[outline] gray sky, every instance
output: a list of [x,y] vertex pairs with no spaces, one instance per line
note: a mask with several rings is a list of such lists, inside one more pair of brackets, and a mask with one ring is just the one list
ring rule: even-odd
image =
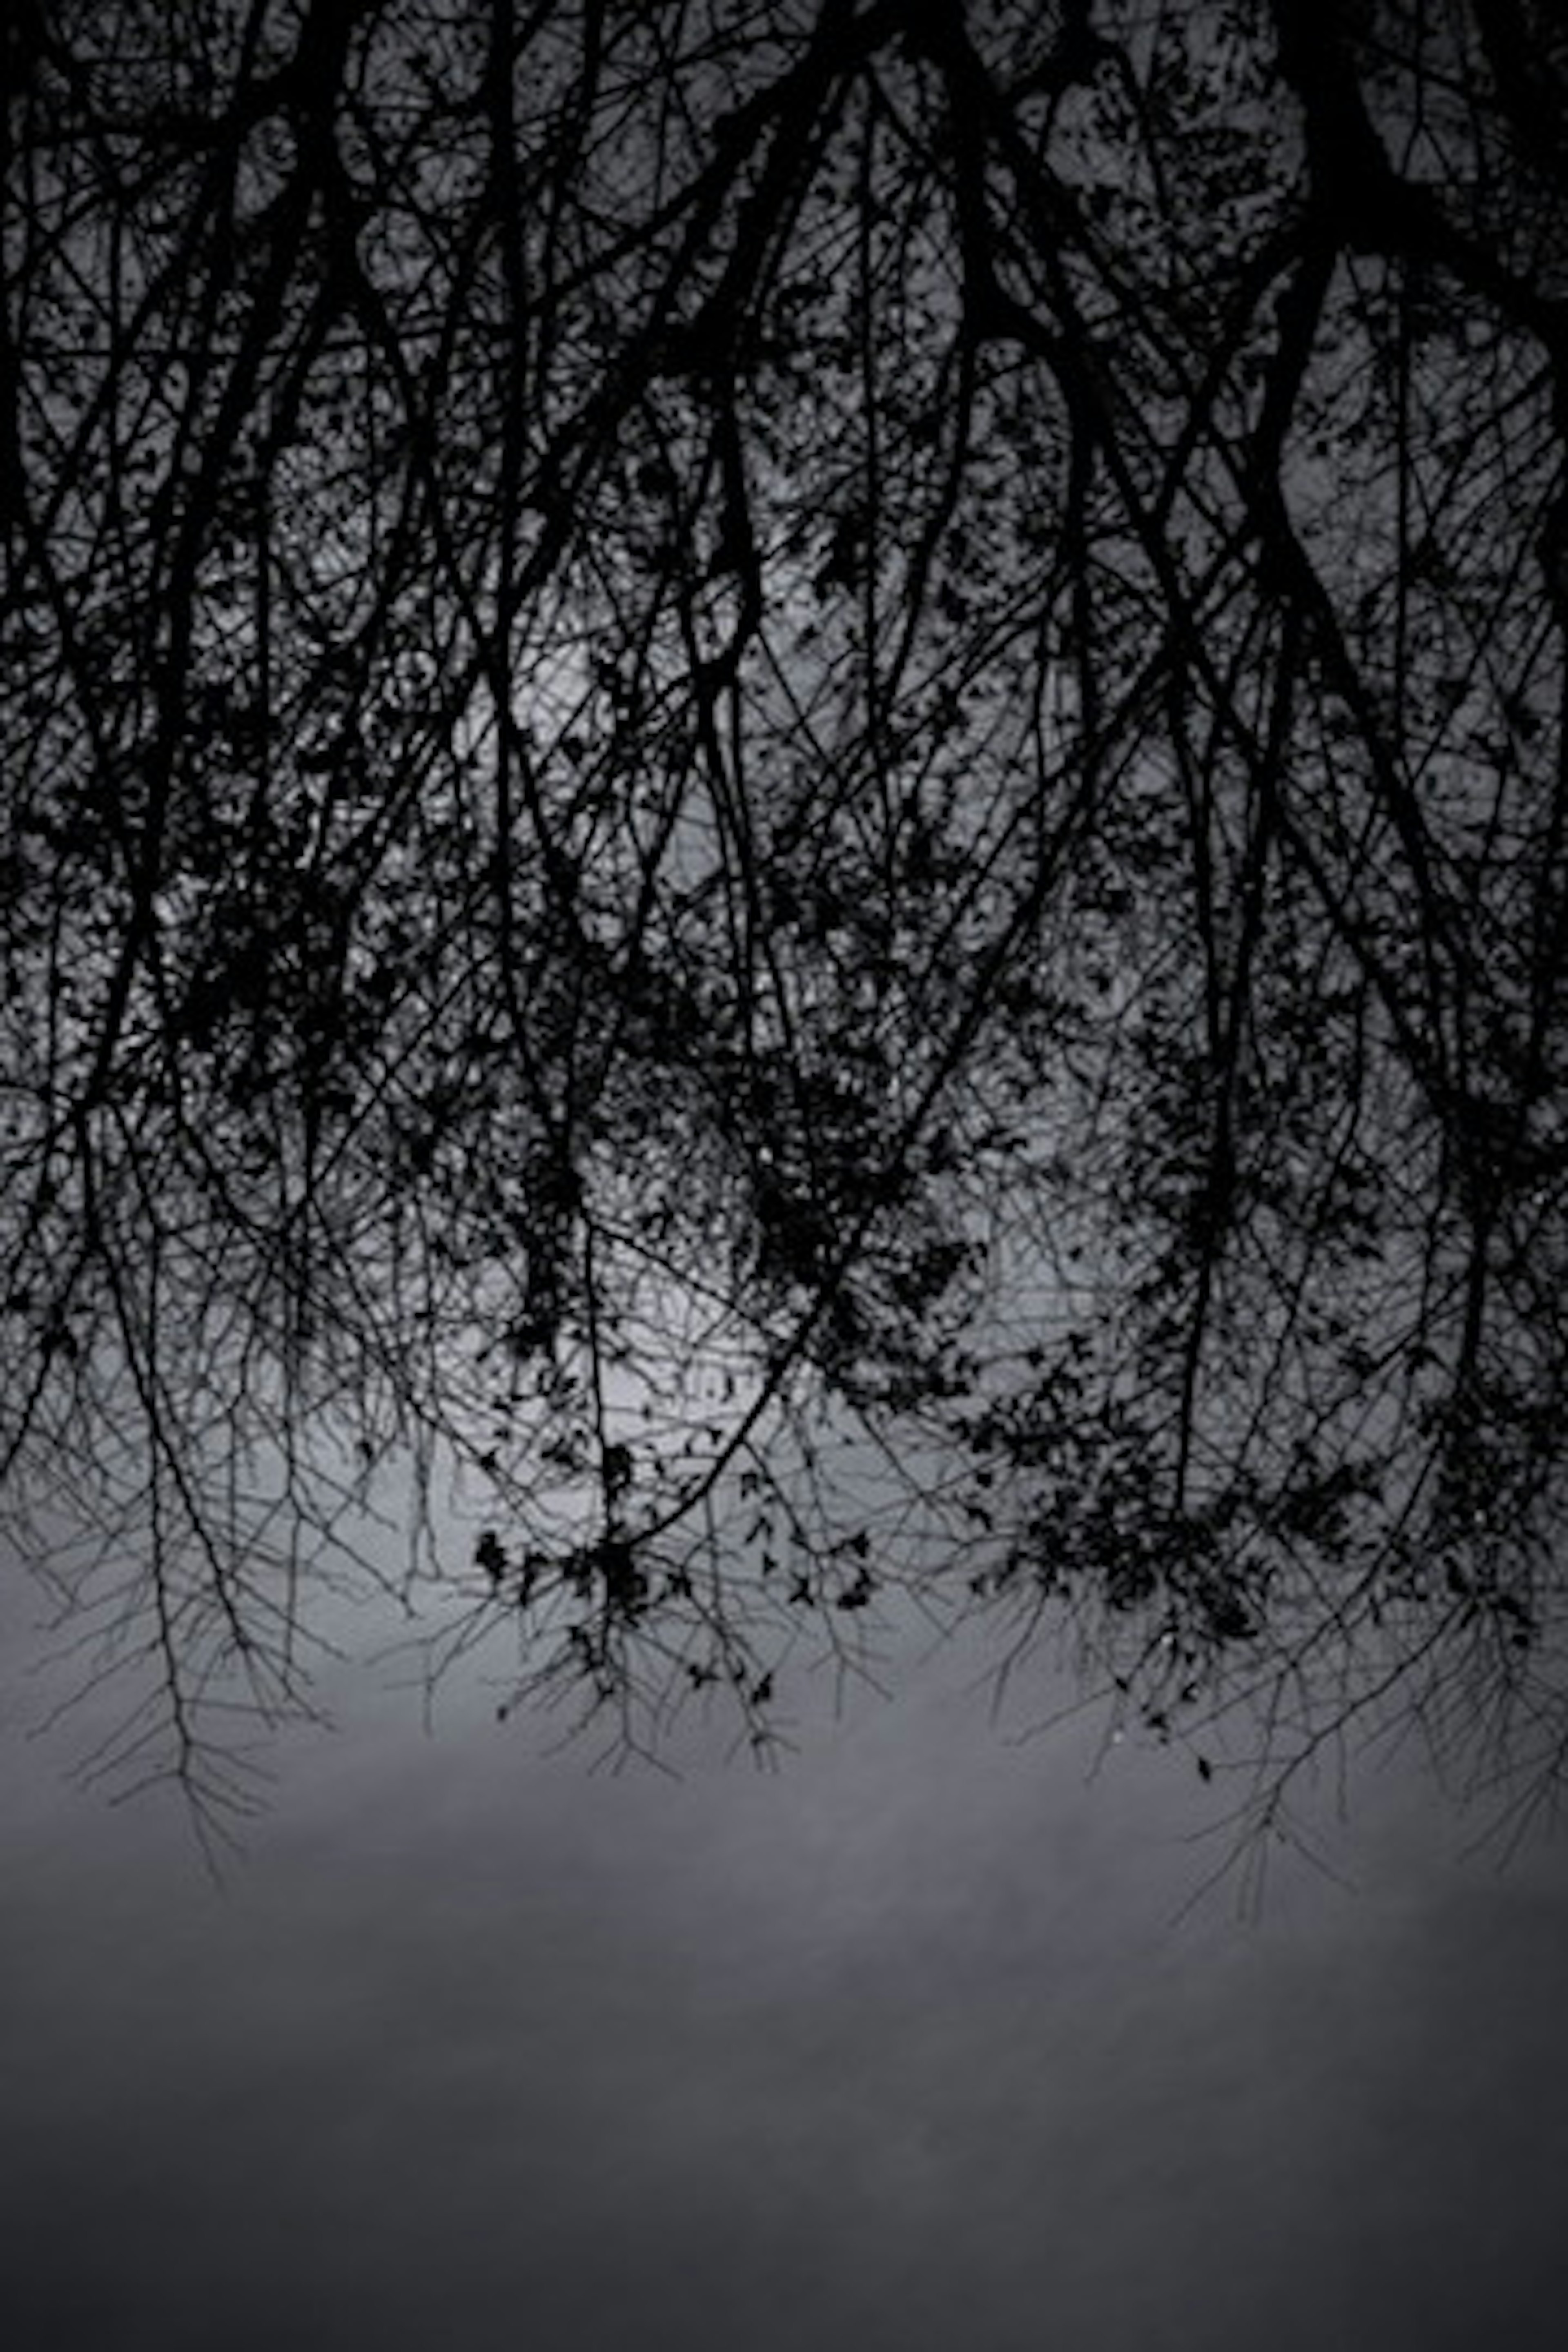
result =
[[413,1698],[345,1678],[339,1732],[284,1743],[273,1804],[222,1894],[203,1875],[175,1808],[154,1800],[114,1811],[63,1784],[75,1733],[24,1741],[44,1702],[13,1624],[5,1645],[0,2040],[7,2343],[38,2352],[518,2346],[1163,2347],[1556,2347],[1568,2162],[1568,1853],[1541,1846],[1502,1874],[1409,1774],[1373,1776],[1329,1846],[1344,1885],[1280,1857],[1259,1919],[1238,1921],[1226,1896],[1176,1919],[1214,1856],[1186,1842],[1216,1808],[1184,1759],[1118,1747],[1094,1778],[1095,1725],[1020,1746],[989,1726],[973,1656],[944,1652],[888,1706],[869,1697],[803,1729],[804,1753],[774,1777],[691,1749],[685,1777],[593,1775],[536,1724],[497,1727],[483,1693],[457,1694],[426,1739]]

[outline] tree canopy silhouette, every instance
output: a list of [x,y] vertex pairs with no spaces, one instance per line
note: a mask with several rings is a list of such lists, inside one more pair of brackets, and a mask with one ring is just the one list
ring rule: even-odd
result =
[[379,1468],[402,1450],[463,1480],[476,1533],[440,1654],[509,1631],[522,1686],[553,1682],[639,1743],[683,1692],[722,1689],[759,1738],[801,1644],[855,1644],[892,1588],[941,1612],[994,1606],[1015,1645],[1065,1623],[1128,1710],[1196,1742],[1206,1776],[1238,1723],[1262,1815],[1307,1755],[1394,1700],[1450,1759],[1549,1790],[1564,1757],[1561,1525],[1567,1349],[1568,46],[1543,0],[26,0],[5,31],[0,1143],[0,1475],[11,1524],[131,1678],[112,1767],[179,1770],[207,1802],[226,1795],[221,1710],[303,1698],[310,1598]]

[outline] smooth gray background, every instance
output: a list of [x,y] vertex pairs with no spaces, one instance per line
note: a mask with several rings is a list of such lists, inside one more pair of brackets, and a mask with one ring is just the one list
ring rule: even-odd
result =
[[493,1692],[459,1685],[426,1736],[416,1698],[374,1669],[332,1679],[340,1727],[282,1739],[271,1806],[220,1892],[204,1874],[176,1804],[155,1796],[119,1811],[64,1782],[90,1721],[26,1738],[62,1681],[28,1675],[30,1609],[14,1575],[0,1604],[0,1853],[5,1877],[0,1950],[0,2344],[26,2352],[541,2347],[1554,2347],[1568,2340],[1568,1853],[1534,1845],[1503,1874],[1406,1763],[1358,1779],[1348,1826],[1321,1809],[1333,1880],[1281,1853],[1254,1918],[1224,1894],[1178,1916],[1218,1853],[1191,1841],[1225,1802],[1175,1752],[1103,1746],[1095,1717],[1024,1743],[1008,1733],[1067,1691],[1044,1668],[1001,1728],[988,1720],[982,1649],[960,1643],[900,1672],[894,1701],[813,1690],[798,1757],[770,1777],[694,1734],[679,1749],[685,1776],[592,1774],[584,1749],[549,1754],[554,1726],[494,1722]]

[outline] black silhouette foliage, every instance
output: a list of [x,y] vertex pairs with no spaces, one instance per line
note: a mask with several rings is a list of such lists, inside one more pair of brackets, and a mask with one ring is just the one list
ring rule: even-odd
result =
[[512,1629],[521,1689],[553,1684],[636,1746],[691,1691],[723,1690],[762,1741],[792,1653],[857,1643],[895,1587],[941,1616],[992,1606],[1013,1647],[1068,1626],[1089,1670],[1150,1725],[1253,1764],[1259,1818],[1317,1745],[1389,1708],[1425,1722],[1439,1755],[1539,1794],[1561,1769],[1567,1078],[1568,47],[1543,4],[937,0],[30,0],[5,31],[0,1289],[0,1466],[10,1515],[69,1605],[110,1629],[133,1698],[107,1768],[177,1769],[207,1804],[234,1798],[222,1711],[305,1704],[312,1604],[395,1458],[458,1485],[478,1527],[435,1664]]

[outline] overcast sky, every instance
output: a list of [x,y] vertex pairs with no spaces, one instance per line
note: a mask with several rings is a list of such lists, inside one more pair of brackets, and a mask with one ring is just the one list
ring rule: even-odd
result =
[[25,1679],[15,1583],[5,1604],[0,2034],[7,2344],[44,2352],[624,2346],[1239,2347],[1557,2347],[1568,2156],[1568,1853],[1540,1846],[1502,1874],[1407,1772],[1371,1777],[1328,1846],[1342,1885],[1281,1857],[1255,1920],[1223,1897],[1176,1916],[1215,1856],[1186,1841],[1217,1809],[1185,1759],[1118,1746],[1095,1776],[1096,1723],[1022,1745],[990,1726],[973,1654],[945,1652],[886,1705],[869,1698],[803,1728],[804,1752],[774,1777],[693,1750],[684,1777],[593,1775],[536,1723],[499,1727],[482,1694],[458,1695],[426,1738],[413,1697],[345,1678],[339,1731],[283,1743],[272,1804],[221,1893],[205,1877],[175,1807],[155,1799],[117,1811],[64,1783],[79,1730],[26,1742],[49,1688]]

